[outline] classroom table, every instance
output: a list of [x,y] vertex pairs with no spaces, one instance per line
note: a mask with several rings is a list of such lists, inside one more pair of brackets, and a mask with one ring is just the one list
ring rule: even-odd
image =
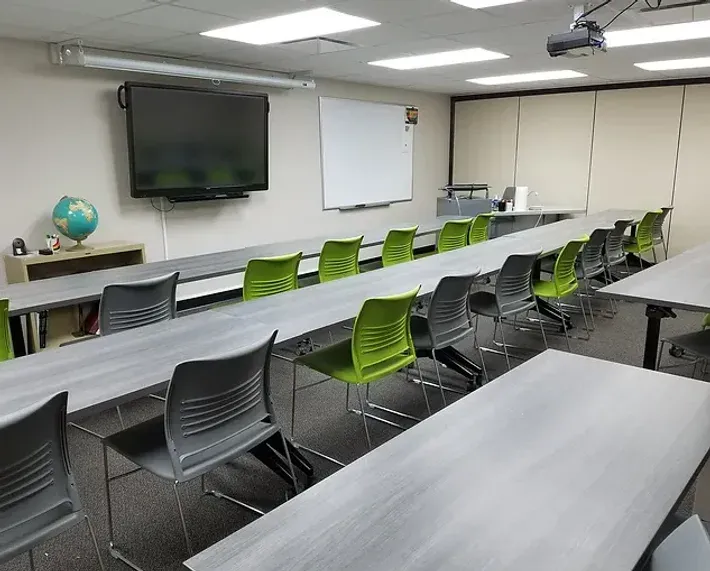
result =
[[661,323],[664,318],[675,317],[674,309],[702,312],[710,312],[710,242],[698,246],[603,288],[597,292],[600,296],[627,301],[646,304],[647,323],[643,364],[645,368],[656,369]]
[[549,350],[411,428],[232,535],[185,562],[191,571],[420,571],[467,571],[475,569],[498,571],[561,570],[570,571],[631,571],[640,562],[653,538],[707,458],[710,447],[710,385],[638,368]]

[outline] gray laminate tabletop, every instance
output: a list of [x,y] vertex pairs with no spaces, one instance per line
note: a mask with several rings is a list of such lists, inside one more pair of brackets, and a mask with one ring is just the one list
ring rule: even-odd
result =
[[[233,250],[180,258],[72,275],[25,283],[11,284],[0,289],[0,298],[10,299],[10,317],[80,303],[98,300],[105,286],[114,283],[122,283],[153,278],[180,271],[179,282],[185,283],[219,277],[244,271],[248,262],[252,258],[287,254],[293,252],[302,251],[304,259],[317,257],[325,241],[329,239],[352,237],[356,232],[341,234],[336,232],[330,235],[254,246]],[[418,224],[397,223],[385,228],[376,229],[365,232],[362,247],[375,246],[383,243],[390,227],[410,227]],[[438,233],[445,221],[459,217],[448,216],[434,219],[418,225],[417,237]]]
[[605,287],[598,291],[599,295],[629,301],[692,311],[710,312],[710,242],[701,245]]
[[496,218],[503,218],[523,216],[539,216],[542,214],[543,216],[562,215],[582,215],[586,213],[586,208],[584,207],[579,208],[557,207],[544,207],[540,208],[534,208],[523,211],[514,211],[494,212]]
[[547,351],[401,434],[270,513],[187,561],[185,566],[196,571],[631,571],[710,449],[710,384],[556,351]]

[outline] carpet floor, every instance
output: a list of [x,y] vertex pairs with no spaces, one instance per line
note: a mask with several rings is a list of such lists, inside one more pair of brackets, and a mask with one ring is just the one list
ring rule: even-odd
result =
[[[183,569],[181,563],[188,557],[171,485],[146,473],[140,472],[111,484],[117,544],[145,571],[175,571]],[[345,385],[333,380],[298,393],[296,428],[297,440],[348,463],[367,453],[361,417],[345,412]],[[638,366],[642,361],[645,327],[644,306],[621,303],[615,319],[599,316],[590,341],[572,340],[572,349],[575,353]],[[105,564],[110,570],[128,569],[107,555],[108,530],[101,447],[97,440],[75,429],[69,429],[70,456],[82,499],[95,527]],[[200,493],[200,485],[197,481],[181,486],[181,496],[194,549],[199,552],[253,521],[256,516],[233,504]],[[231,466],[220,469],[208,476],[209,484],[236,498],[266,510],[273,509],[286,499],[287,485],[252,457],[245,457]],[[79,526],[34,550],[36,567],[39,571],[95,571],[98,566],[86,527]],[[372,397],[376,402],[422,417],[426,414],[421,388],[400,374],[373,385]],[[291,419],[291,366],[275,358],[272,365],[272,383],[277,416],[288,432]],[[142,399],[121,408],[126,422],[132,424],[159,414],[162,403],[149,399]],[[663,321],[663,335],[699,330],[701,318],[698,314],[680,313],[677,319]],[[710,519],[710,473],[704,473],[699,480],[696,509],[705,520]],[[103,434],[111,433],[119,428],[116,412],[112,410],[85,421],[85,425]],[[507,342],[542,349],[540,333],[525,333],[507,329]],[[378,445],[397,435],[401,431],[373,421],[370,425],[373,444]],[[489,353],[484,357],[492,383],[507,370],[504,357]],[[676,365],[670,372],[681,375],[692,375],[692,367],[684,360],[670,357],[666,351],[663,364]],[[480,344],[492,346],[493,327],[489,320],[481,319],[479,334]],[[0,571],[29,570],[28,556],[22,555],[0,567]],[[319,479],[328,477],[337,468],[326,462],[310,456]],[[112,454],[110,460],[112,474],[130,469],[131,465]],[[439,410],[442,404],[438,389],[427,389],[433,410]],[[299,385],[318,380],[318,375],[299,369]],[[458,348],[478,362],[478,356],[468,341]],[[566,349],[563,337],[549,336],[550,347]],[[464,386],[453,372],[444,371],[443,376],[451,385]],[[423,359],[421,363],[425,376],[433,376],[433,362]],[[330,331],[336,339],[343,338],[349,333],[338,326]],[[314,333],[315,340],[329,342],[329,331]],[[606,303],[597,303],[598,309],[608,307]],[[449,402],[461,397],[449,394]],[[579,325],[582,319],[576,314],[574,321]]]

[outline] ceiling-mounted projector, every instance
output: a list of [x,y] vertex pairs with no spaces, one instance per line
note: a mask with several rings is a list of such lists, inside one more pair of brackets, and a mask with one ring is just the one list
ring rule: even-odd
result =
[[606,42],[604,36],[604,31],[594,21],[581,21],[574,24],[570,32],[565,33],[550,35],[547,41],[547,48],[548,54],[552,57],[558,57],[560,56],[572,58],[582,57],[594,55],[597,51],[606,52]]

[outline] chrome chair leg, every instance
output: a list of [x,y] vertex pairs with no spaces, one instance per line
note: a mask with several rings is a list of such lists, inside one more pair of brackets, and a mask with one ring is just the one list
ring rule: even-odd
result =
[[96,536],[95,531],[88,516],[85,514],[85,521],[87,525],[97,556],[101,570],[104,571],[106,569],[101,555]]
[[505,339],[504,330],[503,324],[501,322],[501,327],[500,327],[503,346],[506,361],[507,365],[508,371],[512,370],[510,359],[508,352],[507,344]]
[[588,307],[590,312],[591,320],[591,330],[594,331],[596,327],[595,322],[594,315],[594,311],[592,303],[592,296],[591,294],[589,280],[585,278],[584,282],[585,286],[585,292],[587,297]]
[[[426,388],[421,370],[418,359],[415,359],[415,361],[420,379],[422,380],[421,385],[424,398],[428,414],[428,416],[431,416],[431,409],[427,393],[426,392]],[[442,394],[442,399],[444,399],[444,405],[446,403],[443,391],[443,385],[442,385],[438,370],[438,365],[436,365],[436,360],[434,356],[434,352],[432,350],[432,354],[435,363],[440,386]]]
[[285,456],[289,467],[290,476],[291,476],[294,487],[294,491],[296,495],[299,493],[299,484],[294,467],[292,462],[291,455],[286,438],[283,433],[283,431],[279,431],[281,436],[282,444],[285,452]]
[[[432,349],[432,359],[434,363],[442,400],[444,406],[447,406],[442,380],[440,374],[438,362],[436,358],[436,350]],[[425,397],[426,399],[426,393],[424,390]]]
[[591,338],[590,330],[586,314],[586,310],[584,309],[584,305],[583,300],[578,294],[577,298],[578,297],[580,303],[580,307],[585,325],[586,336],[586,340],[589,341]]
[[296,408],[297,380],[297,364],[294,360],[293,364],[292,375],[292,396],[291,419],[291,435],[292,439],[295,438],[295,412]]
[[[568,350],[571,354],[571,347],[566,320],[567,319],[561,319],[565,336],[568,349]],[[562,309],[560,301],[558,297],[557,302],[557,303],[560,313],[562,313]]]
[[356,386],[356,390],[358,398],[364,429],[368,446],[368,450],[372,450],[372,445],[368,427],[367,423],[367,419],[366,415],[360,387],[358,383]]
[[652,246],[652,256],[653,254],[654,263],[658,264],[658,260],[656,251],[655,246]]
[[627,275],[631,275],[630,267],[628,261],[628,256],[625,256],[624,258],[624,262],[626,267],[627,273]]
[[116,406],[116,410],[121,427],[122,430],[125,430],[125,425],[121,411],[119,406]]
[[[538,322],[541,332],[544,343],[546,349],[549,349],[549,346],[544,326],[541,319],[538,319]],[[536,311],[540,316],[539,307],[539,306],[537,298],[535,296],[535,305]]]
[[188,552],[191,557],[193,555],[193,551],[191,543],[189,537],[186,523],[181,502],[177,486],[179,482],[175,481],[172,485],[180,517],[181,523]]
[[666,341],[662,339],[660,345],[660,347],[656,364],[656,371],[659,371],[661,368],[661,360],[666,342]]
[[478,340],[478,329],[479,315],[476,315],[475,319],[474,334],[474,346],[478,351],[481,362],[482,369],[484,374],[484,377],[486,384],[491,381],[488,375],[484,357],[483,352]]
[[33,554],[31,548],[28,552],[30,568],[31,571],[35,571],[35,566]]

